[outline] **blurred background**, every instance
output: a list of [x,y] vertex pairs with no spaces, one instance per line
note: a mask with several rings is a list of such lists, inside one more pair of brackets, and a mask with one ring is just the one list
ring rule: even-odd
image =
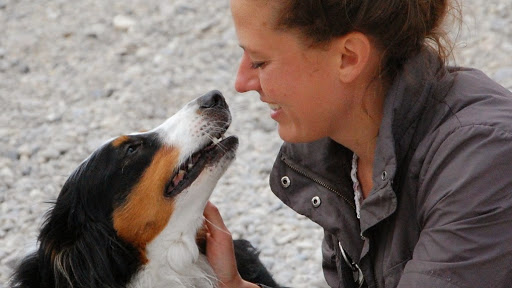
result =
[[[0,288],[5,287],[9,275],[19,259],[33,247],[44,212],[51,206],[47,203],[56,198],[62,185],[73,169],[97,147],[110,138],[125,133],[153,128],[175,112],[185,103],[213,89],[223,91],[233,112],[233,124],[229,133],[240,137],[238,157],[215,190],[212,200],[219,208],[233,236],[247,238],[262,250],[261,257],[280,282],[293,287],[326,287],[321,270],[320,247],[322,232],[315,224],[294,213],[274,196],[268,187],[268,175],[281,142],[267,108],[255,93],[238,94],[232,89],[241,52],[231,20],[228,0],[125,0],[121,1],[103,0],[0,0]],[[508,0],[462,0],[464,19],[460,29],[452,29],[456,47],[453,64],[479,68],[507,88],[512,90],[512,3]]]

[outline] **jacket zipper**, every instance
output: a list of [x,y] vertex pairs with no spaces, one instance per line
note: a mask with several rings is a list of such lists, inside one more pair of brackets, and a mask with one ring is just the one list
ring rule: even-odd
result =
[[322,181],[315,178],[303,170],[299,168],[298,168],[291,163],[283,156],[281,159],[288,167],[307,178],[327,189],[340,197],[352,207],[354,211],[356,211],[356,207],[345,197],[338,191],[329,185]]

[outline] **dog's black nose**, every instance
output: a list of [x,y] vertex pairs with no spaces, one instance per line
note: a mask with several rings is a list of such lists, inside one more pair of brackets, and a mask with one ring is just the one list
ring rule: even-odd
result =
[[221,92],[216,90],[213,90],[200,97],[197,101],[198,101],[199,107],[204,109],[207,108],[225,108],[227,105],[223,96]]

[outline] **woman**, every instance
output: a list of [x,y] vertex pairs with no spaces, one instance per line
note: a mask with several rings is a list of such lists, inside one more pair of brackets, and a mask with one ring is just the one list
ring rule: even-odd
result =
[[[324,228],[325,236],[322,246],[324,275],[330,287],[512,287],[512,126],[512,94],[492,81],[481,72],[473,69],[446,67],[444,63],[449,53],[443,45],[445,37],[441,24],[450,7],[448,0],[306,0],[267,1],[263,0],[231,0],[231,8],[239,42],[243,52],[235,86],[238,92],[257,91],[271,109],[270,115],[278,124],[279,135],[285,142],[276,160],[270,179],[272,191],[295,211],[308,217]],[[241,279],[236,269],[230,236],[210,226],[207,255],[218,276],[221,287],[259,287]],[[204,215],[215,225],[225,228],[218,211],[209,203]]]

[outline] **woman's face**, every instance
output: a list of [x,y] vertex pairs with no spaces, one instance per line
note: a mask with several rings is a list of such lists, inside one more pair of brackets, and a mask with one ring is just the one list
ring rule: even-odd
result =
[[268,104],[270,109],[270,115],[278,124],[278,131],[281,138],[288,142],[308,142],[317,140],[324,137],[330,137],[338,133],[350,124],[352,100],[343,94],[347,94],[343,84],[339,79],[339,68],[341,64],[341,57],[332,47],[312,48],[304,44],[298,34],[289,30],[285,31],[274,29],[273,9],[277,8],[269,1],[241,0],[231,0],[231,9],[239,42],[244,51],[241,60],[235,85],[237,92],[257,91],[260,95],[260,100]]

